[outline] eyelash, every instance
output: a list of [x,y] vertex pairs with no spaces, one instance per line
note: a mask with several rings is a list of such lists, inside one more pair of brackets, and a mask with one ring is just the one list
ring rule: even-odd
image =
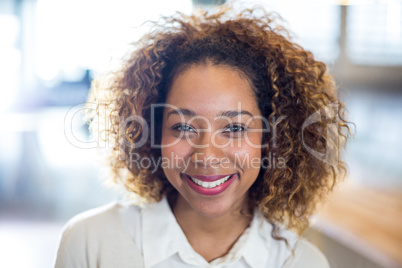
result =
[[[226,127],[225,128],[223,132],[226,133],[236,133],[243,132],[247,131],[247,128],[244,126],[240,124],[233,124]],[[186,127],[194,131],[195,133],[195,129],[190,126],[191,125],[183,124],[179,124],[172,127],[172,130],[183,131],[185,131],[188,132],[182,128]],[[226,131],[227,129],[231,129],[233,130],[233,128],[237,128],[242,130],[238,131]]]
[[[230,131],[228,132],[234,133],[245,132],[247,130],[246,127],[240,124],[232,124],[225,128],[225,130],[228,129],[229,128],[233,129],[234,128],[239,128],[240,130],[240,128],[243,130],[239,131]],[[223,131],[225,132],[227,131]]]
[[174,126],[173,125],[172,130],[184,131],[186,131],[180,128],[186,127],[190,128],[195,131],[194,128],[193,129],[190,125],[184,124],[178,124]]

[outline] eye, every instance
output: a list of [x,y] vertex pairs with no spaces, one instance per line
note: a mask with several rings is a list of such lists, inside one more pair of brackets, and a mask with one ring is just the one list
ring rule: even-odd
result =
[[222,131],[225,133],[236,133],[245,132],[247,130],[246,127],[243,126],[239,124],[232,124],[228,126]]
[[177,124],[175,125],[170,129],[175,130],[176,130],[180,132],[195,132],[195,129],[189,125],[185,124]]

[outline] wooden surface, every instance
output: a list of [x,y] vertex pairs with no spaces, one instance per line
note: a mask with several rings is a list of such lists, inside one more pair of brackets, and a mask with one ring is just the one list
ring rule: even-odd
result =
[[381,191],[354,185],[348,184],[343,184],[332,193],[324,205],[319,207],[317,217],[313,220],[313,224],[322,231],[364,255],[368,257],[384,264],[388,267],[402,267],[402,190]]

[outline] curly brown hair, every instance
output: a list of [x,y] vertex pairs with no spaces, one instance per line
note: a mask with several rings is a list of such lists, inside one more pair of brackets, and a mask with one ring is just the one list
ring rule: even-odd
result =
[[[211,15],[206,13],[189,16],[179,13],[171,17],[165,17],[154,25],[154,29],[134,44],[135,48],[119,71],[113,73],[105,79],[98,79],[93,82],[89,100],[104,106],[110,111],[107,115],[101,114],[99,109],[90,113],[93,128],[99,122],[94,120],[99,116],[106,116],[109,123],[105,129],[106,139],[114,142],[108,158],[113,175],[111,180],[147,201],[159,201],[163,195],[169,195],[175,191],[165,176],[161,166],[155,171],[130,164],[130,156],[134,151],[142,157],[161,158],[161,150],[152,146],[150,137],[145,137],[145,144],[141,146],[132,146],[144,137],[144,125],[137,121],[131,121],[122,125],[125,117],[140,116],[150,126],[157,142],[160,138],[161,112],[155,114],[154,123],[151,125],[151,108],[153,104],[164,103],[171,82],[183,69],[192,64],[208,62],[230,66],[246,75],[252,83],[256,99],[263,116],[275,131],[264,134],[262,144],[274,144],[262,149],[262,156],[274,153],[286,160],[286,169],[262,168],[258,177],[249,191],[251,205],[258,208],[271,223],[275,222],[284,224],[300,233],[308,227],[308,217],[313,211],[318,201],[324,197],[347,172],[347,165],[339,160],[334,163],[329,163],[312,154],[308,148],[322,154],[329,150],[338,150],[345,145],[350,133],[344,104],[340,100],[333,79],[327,72],[326,65],[314,58],[313,54],[292,41],[287,30],[277,24],[278,14],[265,12],[261,15],[256,15],[255,9],[248,9],[233,15],[227,9]],[[325,120],[317,120],[305,127],[306,120],[318,111],[327,111],[328,106],[336,104],[335,115]]]

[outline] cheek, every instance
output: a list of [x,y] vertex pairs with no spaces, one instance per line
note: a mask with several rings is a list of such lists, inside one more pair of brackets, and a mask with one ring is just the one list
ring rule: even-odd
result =
[[175,137],[171,136],[162,136],[161,146],[162,145],[161,151],[161,155],[164,161],[169,162],[169,169],[181,169],[188,160],[187,160],[191,155],[191,146],[185,141],[179,140]]
[[226,149],[226,154],[231,158],[233,163],[244,171],[250,173],[250,172],[258,174],[261,166],[261,133],[253,133],[249,135],[248,134],[247,138],[239,140],[234,143],[232,147]]
[[174,137],[162,136],[161,144],[162,146],[161,150],[162,162],[164,163],[162,166],[166,177],[171,184],[177,189],[181,187],[182,182],[179,176],[178,177],[178,172],[182,170],[185,165],[187,150],[186,146],[184,145]]
[[243,146],[240,148],[231,148],[227,150],[227,154],[232,160],[235,165],[245,170],[250,169],[258,169],[260,168],[261,160],[261,149],[253,148],[246,145],[247,146]]

